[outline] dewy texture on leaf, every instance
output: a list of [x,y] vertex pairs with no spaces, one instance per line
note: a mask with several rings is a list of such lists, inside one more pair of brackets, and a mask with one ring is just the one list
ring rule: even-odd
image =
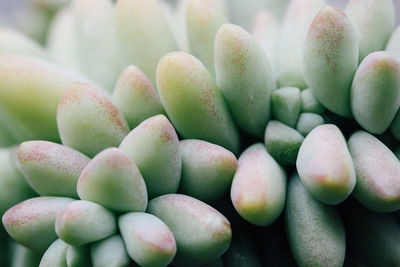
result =
[[129,156],[137,166],[143,176],[146,186],[149,198],[149,200],[158,196],[170,193],[175,193],[178,189],[181,174],[182,160],[178,137],[173,126],[164,115],[157,115],[146,120],[140,124],[127,135],[121,143],[119,148]]
[[41,195],[46,196],[61,196],[77,198],[76,186],[81,172],[90,161],[88,157],[83,154],[68,147],[54,143],[45,141],[28,141],[20,144],[18,151],[18,158],[23,172],[26,178],[34,190]]
[[224,196],[229,191],[233,177],[237,168],[237,160],[234,154],[228,150],[222,147],[202,140],[187,139],[181,141],[180,145],[182,153],[182,175],[180,185],[180,191],[186,194],[206,202],[212,202]]
[[134,261],[144,267],[148,267],[167,266],[173,259],[176,253],[176,243],[172,232],[165,223],[155,216],[147,213],[137,212],[133,212],[122,215],[119,219],[119,227],[129,255]]
[[231,198],[233,205],[238,213],[246,220],[251,223],[260,226],[265,226],[274,222],[282,212],[284,207],[286,194],[286,175],[284,171],[274,159],[267,152],[263,144],[258,143],[251,146],[244,151],[239,158],[238,163],[238,167],[233,180],[231,190]]
[[74,200],[70,198],[54,197],[38,197],[26,200],[9,209],[2,217],[2,222],[8,234],[15,240],[26,247],[41,253],[43,253],[57,237],[55,230],[55,222],[58,215],[67,205]]
[[351,136],[348,142],[349,149],[353,159],[357,177],[357,183],[353,193],[355,198],[363,205],[372,210],[379,212],[392,212],[400,209],[400,162],[393,153],[385,145],[372,135],[363,131],[358,131]]
[[388,52],[382,51],[378,51],[370,54],[362,61],[355,74],[351,90],[351,107],[355,120],[365,129],[371,133],[376,134],[380,134],[388,129],[396,114],[400,106],[400,58]]
[[213,78],[201,62],[193,56],[183,52],[176,52],[165,55],[160,61],[157,68],[157,83],[161,101],[167,113],[177,130],[184,138],[201,139],[220,145],[230,150],[234,153],[238,153],[239,149],[239,137],[237,129],[228,110],[221,93]]
[[356,182],[356,175],[352,159],[343,135],[337,126],[330,124],[317,126],[309,133],[304,140],[299,150],[296,163],[296,167],[302,182],[309,192],[318,200],[326,204],[335,205],[340,203],[348,197],[354,189]]
[[177,253],[172,264],[176,266],[190,266],[197,267],[212,262],[220,257],[228,248],[230,244],[232,234],[229,221],[220,213],[210,206],[194,198],[185,195],[175,194],[169,194],[161,196],[150,201],[147,212],[156,216],[168,225],[175,238],[177,246]]
[[338,212],[335,207],[326,205],[315,199],[305,188],[297,175],[290,179],[288,190],[288,197],[285,211],[286,231],[290,247],[297,264],[301,267],[313,266],[318,267],[332,266],[337,267],[343,266],[345,256],[346,246],[345,230]]
[[58,127],[63,144],[79,151],[89,156],[93,156],[104,149],[109,147],[118,146],[123,139],[129,132],[128,124],[119,110],[111,101],[107,94],[95,87],[85,83],[73,83],[65,93],[58,105],[57,118]]
[[83,170],[80,175],[77,187],[77,191],[81,199],[91,201],[99,204],[115,212],[145,211],[148,199],[145,182],[135,163],[131,160],[127,154],[116,148],[108,148],[97,154]]
[[275,89],[275,85],[270,64],[261,47],[253,36],[240,27],[232,24],[225,24],[219,29],[215,38],[214,47],[214,52],[216,72],[216,80],[234,120],[244,131],[254,136],[260,137],[263,133],[270,116],[270,94]]
[[358,64],[358,48],[357,33],[355,27],[347,16],[341,11],[332,7],[326,7],[320,11],[313,21],[307,34],[304,46],[303,63],[303,70],[306,81],[314,96],[328,109],[337,114],[347,117],[351,117],[350,102],[350,91],[352,80]]
[[112,95],[112,99],[115,104],[120,110],[126,119],[131,129],[133,129],[146,119],[156,115],[165,113],[157,93],[151,82],[143,72],[138,68],[136,66],[130,65],[123,71],[118,80]]

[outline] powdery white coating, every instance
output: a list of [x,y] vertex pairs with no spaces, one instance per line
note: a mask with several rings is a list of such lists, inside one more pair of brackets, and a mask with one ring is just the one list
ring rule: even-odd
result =
[[46,251],[43,256],[40,262],[39,267],[62,267],[67,266],[66,258],[66,254],[68,246],[65,242],[60,239],[58,239],[52,243]]
[[161,196],[150,201],[147,212],[153,214],[166,223],[172,232],[175,238],[177,246],[177,253],[172,264],[175,266],[200,266],[213,261],[220,257],[228,248],[230,244],[232,234],[229,221],[220,213],[210,206],[194,198],[185,195],[175,194],[169,194]]
[[115,235],[108,238],[92,243],[90,246],[91,262],[92,260],[93,267],[129,267],[131,262],[128,255],[126,251],[125,245],[120,235]]
[[357,29],[359,48],[359,63],[369,54],[375,51],[384,50],[386,44],[389,39],[391,34],[395,27],[395,8],[392,0],[349,0],[344,11],[352,21]]
[[15,243],[13,247],[13,253],[11,257],[11,266],[14,267],[39,266],[42,256],[43,255],[32,250],[27,248],[24,246],[17,243]]
[[301,97],[301,111],[304,112],[308,112],[320,114],[325,110],[324,106],[322,106],[320,102],[315,98],[312,92],[309,88],[302,90],[300,95]]
[[371,133],[380,134],[388,129],[396,114],[400,106],[400,58],[388,52],[382,51],[371,53],[362,61],[355,74],[351,90],[351,107],[355,120],[365,129]]
[[140,68],[155,86],[156,83],[156,67],[161,57],[169,52],[177,50],[177,45],[166,18],[160,5],[157,0],[118,0],[116,4],[115,17],[116,36],[120,54],[121,62],[124,67],[133,64]]
[[63,208],[73,201],[74,199],[58,197],[39,197],[26,200],[18,204],[11,208],[3,215],[2,220],[4,226],[8,234],[15,240],[26,247],[41,253],[44,252],[57,237],[54,228],[56,218]]
[[271,97],[271,103],[272,115],[275,119],[280,121],[293,128],[294,128],[297,122],[301,109],[301,103],[300,90],[295,87],[284,87],[279,89],[272,92]]
[[99,204],[107,208],[116,212],[143,211],[147,208],[147,196],[146,185],[141,174],[136,165],[124,152],[116,148],[109,148],[97,154],[85,168],[80,175],[77,187],[77,191],[81,199],[91,201]]
[[82,72],[92,79],[97,82],[108,91],[112,91],[121,69],[118,57],[118,49],[115,41],[114,22],[114,4],[112,0],[74,0],[72,3],[73,24],[75,33],[77,54],[79,57],[79,67]]
[[146,120],[128,134],[121,143],[119,148],[129,156],[136,164],[142,174],[145,181],[149,199],[165,194],[174,193],[178,190],[180,180],[182,163],[181,154],[178,137],[173,126],[164,115],[157,115]]
[[305,137],[317,126],[325,124],[325,122],[322,116],[314,113],[301,113],[298,122],[295,129]]
[[294,129],[280,122],[273,120],[271,120],[268,124],[266,129],[264,138],[265,142],[265,146],[269,154],[279,163],[285,165],[294,165],[296,162],[297,155],[300,147],[304,139],[302,135]]
[[77,198],[76,186],[80,174],[84,168],[89,163],[90,158],[79,152],[68,147],[54,143],[45,141],[28,141],[20,144],[18,151],[18,159],[24,174],[30,184],[40,195],[49,196],[64,196]]
[[351,117],[350,102],[350,89],[353,77],[358,65],[358,48],[357,33],[355,27],[347,16],[341,11],[332,7],[326,7],[320,11],[313,21],[307,34],[304,46],[303,63],[303,70],[305,79],[314,96],[328,109],[337,114],[347,117]]
[[334,124],[326,124],[315,127],[306,137],[300,148],[297,158],[296,167],[302,182],[307,189],[315,198],[324,203],[334,205],[338,204],[345,200],[352,192],[356,183],[356,176],[352,159],[341,131]]
[[354,192],[354,197],[362,204],[368,208],[380,212],[392,212],[400,209],[400,162],[392,152],[382,143],[378,139],[366,132],[358,131],[352,135],[348,142],[349,149],[353,158],[357,176],[357,183]]
[[121,113],[106,94],[97,88],[85,83],[73,83],[68,89],[60,101],[58,106],[57,117],[57,121],[58,127],[63,144],[79,151],[89,156],[93,156],[107,147],[118,146],[123,139],[129,132],[128,124]]
[[301,88],[306,88],[307,86],[302,69],[303,67],[303,54],[305,37],[312,21],[316,15],[327,3],[323,0],[293,0],[289,2],[282,24],[279,49],[279,70],[278,81],[279,87],[289,86],[293,86]]
[[277,219],[283,210],[285,202],[286,192],[286,174],[278,164],[267,152],[263,144],[258,143],[251,146],[244,151],[239,158],[238,163],[238,167],[233,180],[231,190],[231,198],[233,205],[238,213],[246,220],[255,225],[264,226],[271,224]]
[[234,120],[244,131],[254,136],[262,136],[270,116],[270,98],[271,92],[275,89],[275,85],[270,64],[262,48],[254,38],[254,37],[242,28],[232,24],[224,24],[218,31],[215,38],[214,47],[214,51],[216,74],[216,80]]
[[226,0],[188,0],[185,11],[186,27],[190,53],[192,54],[200,60],[211,74],[215,77],[214,54],[214,40],[218,30],[223,24],[228,22],[227,5]]
[[187,139],[181,141],[180,145],[182,153],[182,175],[180,183],[180,190],[184,193],[205,202],[212,202],[224,196],[229,191],[234,174],[237,168],[237,160],[234,154],[228,150],[222,147],[202,140]]
[[173,259],[176,253],[176,243],[173,235],[171,231],[165,223],[153,215],[139,212],[135,212],[133,213],[129,213],[122,215],[119,219],[119,228],[127,250],[129,255],[135,262],[144,267],[163,266],[167,266]]
[[386,51],[390,52],[400,57],[400,26],[398,26],[393,32],[386,46]]
[[345,231],[339,215],[335,207],[326,205],[316,200],[306,189],[298,177],[294,176],[290,180],[288,188],[288,194],[287,205],[285,211],[286,227],[286,231],[290,247],[297,264],[301,267],[311,266],[320,267],[330,266],[335,267],[343,266],[346,248]]
[[77,200],[66,206],[57,217],[55,225],[55,230],[57,234],[62,240],[71,245],[82,245],[108,237],[115,233],[116,229],[116,220],[114,214],[98,204],[84,200]]
[[135,66],[130,65],[123,71],[118,80],[112,95],[112,99],[116,106],[119,108],[126,119],[131,129],[133,129],[146,119],[156,115],[165,113],[165,112],[160,102],[159,97],[151,82],[141,70]]
[[250,32],[259,43],[263,49],[271,65],[272,69],[272,77],[275,82],[276,71],[278,68],[278,60],[277,55],[278,51],[280,23],[278,22],[278,18],[272,14],[270,10],[266,9],[260,9],[256,14],[254,18]]
[[10,28],[6,28],[0,27],[0,54],[16,54],[36,57],[44,59],[48,59],[49,57],[44,49],[37,42],[33,40],[21,33]]
[[157,68],[157,83],[161,101],[166,111],[177,130],[185,139],[202,139],[222,146],[228,149],[234,153],[238,153],[239,149],[239,135],[223,99],[222,95],[213,78],[201,62],[193,56],[183,52],[176,52],[168,54],[161,59]]
[[36,58],[17,55],[1,55],[0,60],[0,121],[9,131],[12,136],[18,141],[41,139],[52,141],[59,141],[59,134],[57,128],[56,119],[57,105],[62,96],[69,86],[75,81],[86,81],[86,78],[66,69],[62,67]]
[[77,48],[77,39],[75,33],[74,25],[74,21],[71,6],[66,6],[68,7],[61,8],[54,16],[49,26],[48,32],[46,38],[46,47],[48,52],[53,60],[59,64],[63,65],[72,69],[79,70],[80,67],[79,62],[79,58]]

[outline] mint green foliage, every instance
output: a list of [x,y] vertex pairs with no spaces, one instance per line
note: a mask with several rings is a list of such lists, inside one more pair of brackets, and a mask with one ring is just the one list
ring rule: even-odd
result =
[[317,14],[326,4],[325,0],[294,0],[290,1],[283,18],[280,34],[280,43],[278,48],[279,54],[279,66],[278,83],[279,87],[292,86],[302,88],[306,88],[307,86],[303,71],[303,56],[305,37],[312,21]]
[[388,52],[381,51],[369,54],[361,63],[355,74],[351,90],[351,106],[354,117],[359,124],[365,129],[371,133],[376,134],[380,134],[388,129],[400,106],[400,58]]
[[386,46],[386,51],[390,52],[400,57],[400,26],[398,26],[393,32]]
[[354,74],[358,65],[358,55],[359,53],[356,29],[349,18],[341,11],[332,7],[326,7],[320,11],[313,21],[307,34],[304,46],[303,63],[303,70],[305,79],[314,96],[328,109],[339,115],[347,117],[351,117],[350,102],[350,90]]
[[224,196],[229,191],[233,177],[237,168],[237,160],[233,153],[223,147],[201,140],[187,139],[180,142],[182,154],[182,175],[180,185],[180,190],[185,194],[189,195],[205,202],[212,202]]
[[35,193],[27,182],[21,170],[21,168],[18,162],[17,153],[17,147],[10,148],[1,148],[0,151],[0,216],[10,208],[18,203],[35,195]]
[[62,240],[71,245],[79,246],[111,236],[116,230],[116,220],[113,213],[101,206],[95,203],[83,200],[77,200],[66,206],[57,217],[55,225],[55,230],[57,234]]
[[201,266],[214,261],[220,257],[228,248],[230,244],[232,235],[230,224],[228,220],[220,213],[210,206],[194,198],[188,196],[177,194],[169,194],[161,196],[150,201],[147,212],[156,216],[168,225],[175,238],[177,246],[177,253],[172,264],[175,266]]
[[137,127],[140,123],[146,119],[156,115],[165,113],[156,90],[153,86],[151,82],[143,72],[138,68],[136,66],[130,65],[123,71],[118,80],[112,95],[112,99],[115,104],[120,110],[126,119],[131,129]]
[[223,24],[228,22],[227,6],[226,5],[228,1],[224,0],[188,0],[185,9],[185,19],[189,49],[190,53],[201,61],[206,67],[210,74],[215,77],[214,52],[214,40],[218,31]]
[[241,217],[253,224],[260,226],[264,226],[269,225],[275,221],[283,211],[286,195],[286,173],[266,150],[262,143],[257,143],[247,148],[241,155],[238,162],[238,167],[233,180],[231,190],[231,199],[234,207]]
[[305,188],[297,175],[290,179],[288,190],[288,196],[285,214],[287,236],[291,250],[296,261],[300,267],[311,266],[342,266],[344,261],[346,248],[345,231],[340,217],[335,207],[326,205],[316,200]]
[[146,210],[148,198],[146,189],[146,185],[140,172],[135,163],[131,160],[127,154],[116,148],[109,148],[104,150],[94,157],[81,173],[77,186],[77,191],[81,199],[91,201],[99,204],[115,212],[142,211]]
[[161,59],[157,68],[157,84],[161,101],[169,117],[179,133],[185,138],[190,139],[200,139],[223,146],[231,151],[235,154],[239,152],[239,137],[237,129],[228,110],[221,93],[215,81],[208,71],[200,61],[194,57],[184,52],[176,52],[168,54]]
[[262,48],[253,36],[242,28],[232,24],[225,24],[219,29],[215,38],[214,47],[214,51],[217,83],[220,88],[229,109],[236,123],[246,132],[254,136],[261,137],[265,129],[267,123],[270,117],[270,94],[275,88],[275,83],[270,64]]
[[115,9],[115,31],[121,64],[125,67],[129,65],[133,64],[142,70],[154,85],[156,85],[156,68],[159,61],[165,54],[177,50],[177,45],[159,1],[155,0],[118,0]]
[[58,239],[52,243],[46,251],[43,256],[40,262],[39,267],[63,267],[67,266],[66,258],[66,254],[68,246],[65,242],[60,239]]
[[317,199],[325,204],[334,205],[338,204],[345,200],[352,192],[356,183],[356,176],[353,163],[352,158],[346,144],[346,140],[338,127],[332,124],[324,124],[316,127],[307,135],[302,144],[298,153],[296,164],[297,170],[302,182],[309,192]]
[[15,240],[26,247],[38,252],[43,253],[57,237],[54,226],[57,216],[64,208],[66,206],[74,200],[70,198],[56,197],[39,197],[26,200],[10,208],[2,217],[3,226],[4,226],[8,234]]
[[354,24],[357,30],[359,49],[359,63],[369,54],[375,51],[384,50],[387,43],[395,27],[395,9],[393,0],[349,0],[345,9],[345,12]]
[[94,156],[105,148],[118,146],[124,138],[129,132],[128,124],[122,114],[112,102],[108,95],[99,89],[86,83],[73,83],[64,94],[58,105],[57,120],[58,127],[63,144],[79,151],[91,157]]
[[316,127],[325,123],[325,122],[322,116],[318,114],[312,113],[301,113],[299,119],[297,123],[296,130],[305,137],[306,136]]
[[304,112],[308,112],[320,114],[324,112],[325,108],[324,107],[314,96],[312,92],[309,88],[307,88],[301,92],[301,111]]
[[122,142],[119,148],[129,156],[136,164],[145,181],[149,199],[165,194],[174,193],[178,190],[180,180],[182,164],[181,151],[178,138],[174,128],[167,118],[163,115],[157,115],[146,120],[130,132]]
[[272,120],[268,124],[265,133],[265,145],[268,152],[278,162],[283,165],[295,165],[298,151],[304,139],[300,133],[294,129],[278,121]]
[[392,212],[400,209],[400,162],[390,150],[374,136],[364,131],[358,131],[351,136],[348,142],[348,146],[353,159],[357,177],[357,182],[353,195],[363,205],[372,210],[379,212]]
[[173,235],[171,231],[165,223],[156,217],[150,214],[138,212],[133,212],[122,215],[119,219],[119,228],[127,250],[128,254],[135,262],[144,267],[161,266],[167,266],[174,258],[176,251],[176,243]]
[[71,84],[76,81],[88,81],[83,76],[62,67],[37,58],[18,55],[0,55],[0,121],[1,127],[5,127],[13,139],[20,142],[27,140],[47,140],[56,142],[60,140],[56,122],[57,105],[64,93]]
[[127,253],[125,245],[120,235],[115,235],[108,238],[92,243],[90,248],[91,260],[94,267],[128,267],[131,262]]
[[16,54],[30,56],[40,58],[45,60],[49,58],[48,54],[46,52],[37,42],[33,40],[21,33],[10,28],[0,28],[0,54]]
[[272,114],[273,118],[293,128],[295,127],[301,110],[301,105],[300,90],[295,87],[283,87],[273,92],[271,96],[271,104]]
[[121,71],[121,68],[118,57],[118,49],[115,40],[115,29],[114,22],[115,12],[113,0],[72,0],[71,7],[73,19],[74,35],[70,38],[75,38],[76,49],[79,60],[79,67],[80,71],[99,84],[106,90],[111,92],[114,85]]
[[90,160],[88,157],[81,153],[68,147],[54,143],[45,141],[28,141],[20,144],[18,151],[18,159],[25,177],[35,191],[42,196],[63,196],[67,197],[78,198],[76,188],[79,176],[83,169],[88,164]]
[[11,260],[11,267],[37,267],[39,264],[41,260],[42,255],[17,243],[14,243],[13,254]]

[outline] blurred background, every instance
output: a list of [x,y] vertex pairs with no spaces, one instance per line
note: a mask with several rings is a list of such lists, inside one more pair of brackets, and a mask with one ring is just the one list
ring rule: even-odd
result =
[[[45,43],[46,34],[50,21],[58,9],[69,2],[71,0],[0,0],[0,26],[4,26],[13,28],[22,32],[41,43]],[[253,0],[249,1],[237,0],[226,0],[230,6],[246,6],[246,9],[240,9],[240,13],[235,14],[231,8],[231,18],[232,22],[246,28],[249,28],[247,18],[252,16],[255,10],[266,7],[273,11],[278,17],[282,17],[286,4],[289,0]],[[348,0],[326,0],[329,4],[337,7],[343,10]],[[396,25],[399,25],[400,21],[400,0],[393,0],[395,4],[397,17]],[[175,4],[180,0],[162,0],[161,1]],[[243,4],[244,1],[246,5]]]

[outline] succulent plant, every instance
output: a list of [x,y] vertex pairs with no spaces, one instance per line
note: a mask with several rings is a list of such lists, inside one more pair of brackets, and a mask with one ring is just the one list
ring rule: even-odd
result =
[[0,213],[2,220],[0,231],[0,266],[29,267],[117,267],[140,266],[148,267],[187,266],[199,267],[278,266],[400,266],[400,145],[400,29],[394,25],[397,0],[349,0],[344,11],[326,4],[338,4],[333,1],[313,0],[36,0],[27,2],[30,7],[17,15],[26,23],[0,28]]

